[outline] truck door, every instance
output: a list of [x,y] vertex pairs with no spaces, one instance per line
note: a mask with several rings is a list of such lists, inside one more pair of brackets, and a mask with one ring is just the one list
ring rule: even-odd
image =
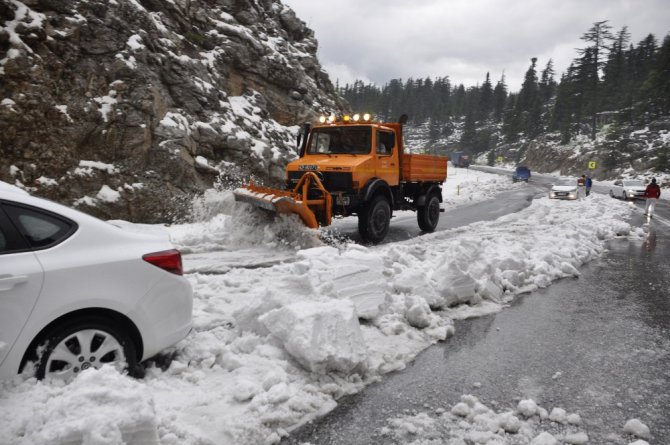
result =
[[378,129],[376,133],[376,153],[377,161],[375,165],[375,176],[386,181],[389,185],[394,186],[399,185],[399,175],[398,148],[396,142],[395,131],[389,130]]

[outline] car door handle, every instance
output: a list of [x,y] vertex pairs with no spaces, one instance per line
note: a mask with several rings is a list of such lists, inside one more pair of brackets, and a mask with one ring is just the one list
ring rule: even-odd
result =
[[15,285],[29,281],[27,275],[18,275],[14,276],[10,275],[0,275],[0,291],[6,291],[12,289]]

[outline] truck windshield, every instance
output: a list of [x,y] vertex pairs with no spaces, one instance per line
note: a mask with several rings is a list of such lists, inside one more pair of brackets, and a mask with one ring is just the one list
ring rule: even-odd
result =
[[348,127],[317,128],[312,131],[308,152],[311,154],[369,154],[371,149],[371,127],[365,126],[346,126]]

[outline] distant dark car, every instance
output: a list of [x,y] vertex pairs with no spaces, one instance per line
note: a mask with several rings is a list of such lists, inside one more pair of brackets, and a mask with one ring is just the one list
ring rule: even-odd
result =
[[512,176],[513,182],[522,181],[528,182],[531,176],[531,172],[530,171],[527,167],[523,166],[518,166]]

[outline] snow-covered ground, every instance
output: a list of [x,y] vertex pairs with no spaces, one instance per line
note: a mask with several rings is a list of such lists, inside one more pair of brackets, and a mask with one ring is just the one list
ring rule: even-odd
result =
[[[387,245],[366,247],[335,238],[322,242],[316,233],[285,217],[273,222],[234,205],[230,192],[212,192],[194,207],[202,222],[167,227],[138,225],[137,230],[167,232],[185,253],[185,266],[194,291],[194,332],[150,366],[144,379],[135,381],[109,368],[85,371],[74,382],[37,381],[24,375],[0,384],[0,444],[95,444],[150,443],[190,445],[272,444],[300,425],[333,409],[339,397],[356,392],[392,371],[401,369],[425,348],[454,334],[453,320],[493,313],[504,309],[517,295],[547,286],[559,278],[579,276],[579,267],[603,254],[606,241],[616,237],[640,238],[645,234],[627,223],[632,207],[605,196],[593,195],[582,201],[553,201],[542,196],[522,211],[497,219]],[[509,399],[510,410],[495,412],[473,397],[465,395],[450,409],[390,420],[383,433],[402,442],[531,444],[586,443],[577,413],[568,414],[569,407],[540,408],[529,398],[518,404]],[[457,212],[459,206],[487,199],[504,189],[529,186],[511,183],[508,177],[453,168],[444,192],[446,212]],[[633,419],[625,425],[610,426],[623,443],[650,436],[643,419]]]

